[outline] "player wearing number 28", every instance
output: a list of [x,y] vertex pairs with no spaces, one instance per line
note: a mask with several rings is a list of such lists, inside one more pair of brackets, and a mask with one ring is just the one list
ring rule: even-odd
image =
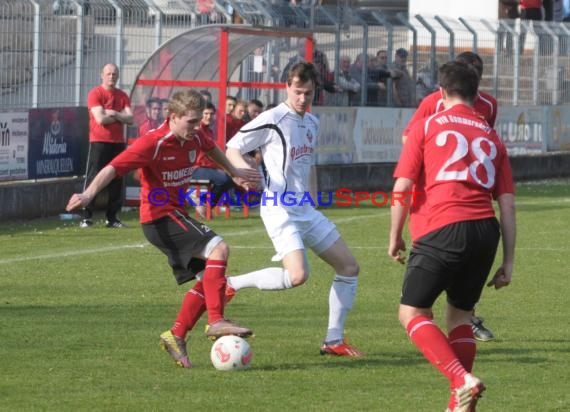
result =
[[[438,90],[424,98],[412,117],[407,126],[402,137],[403,144],[405,142],[413,124],[432,115],[445,109],[441,91]],[[484,92],[479,90],[473,102],[473,107],[479,114],[483,116],[490,126],[494,127],[497,114],[497,102],[494,97]],[[479,75],[480,80],[483,74],[483,62],[479,55],[470,51],[465,51],[456,56],[455,61],[461,62],[473,66]],[[483,325],[483,318],[475,315],[475,309],[471,320],[473,330],[475,334],[475,338],[482,341],[488,341],[494,339],[493,333]],[[418,202],[423,201],[419,197]]]
[[[412,245],[404,280],[398,317],[411,340],[431,363],[448,379],[452,392],[448,407],[450,411],[473,411],[480,394],[485,388],[481,380],[471,374],[476,352],[476,345],[470,322],[472,309],[479,298],[492,266],[501,234],[503,247],[503,263],[489,283],[498,289],[510,283],[513,268],[515,236],[514,188],[511,169],[504,145],[497,134],[473,106],[479,83],[479,76],[472,66],[459,62],[449,62],[439,68],[439,81],[445,109],[412,126],[394,174],[396,181],[393,189],[394,193],[410,193],[415,183],[415,191],[425,191],[424,202],[412,205],[412,200],[392,206],[389,254],[396,262],[404,263],[404,257],[400,254],[406,246],[401,233],[409,213]],[[445,335],[433,320],[432,305],[442,292],[447,294],[446,321],[449,335]],[[492,199],[497,199],[500,211],[500,225],[495,216]]]

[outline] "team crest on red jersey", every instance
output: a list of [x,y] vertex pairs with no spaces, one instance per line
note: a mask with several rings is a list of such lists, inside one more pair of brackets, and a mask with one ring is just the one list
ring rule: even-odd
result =
[[306,135],[309,142],[312,142],[313,138],[313,136],[310,129],[308,130],[307,131],[307,135]]
[[197,160],[196,159],[197,155],[196,150],[192,150],[188,152],[188,157],[190,162],[193,163]]

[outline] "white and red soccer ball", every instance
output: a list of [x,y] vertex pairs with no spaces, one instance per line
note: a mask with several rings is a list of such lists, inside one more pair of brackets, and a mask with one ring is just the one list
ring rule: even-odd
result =
[[216,340],[212,346],[210,355],[213,366],[218,370],[223,371],[247,369],[249,367],[253,354],[250,346],[246,340],[238,336],[231,335],[227,335]]

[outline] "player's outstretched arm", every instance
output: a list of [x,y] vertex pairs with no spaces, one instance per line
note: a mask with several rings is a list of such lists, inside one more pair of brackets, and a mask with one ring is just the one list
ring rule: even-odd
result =
[[502,241],[503,251],[503,262],[493,277],[486,286],[494,286],[496,290],[509,285],[512,279],[512,274],[514,262],[515,247],[516,239],[516,216],[514,194],[510,193],[499,195],[498,200],[500,215],[500,221]]
[[82,207],[86,207],[100,191],[104,188],[115,178],[116,174],[115,168],[111,165],[107,165],[99,172],[91,183],[84,192],[79,194],[77,193],[72,195],[66,207],[66,211],[71,211]]
[[405,263],[405,257],[399,253],[406,250],[406,245],[402,235],[406,219],[411,205],[413,201],[413,197],[408,194],[412,192],[413,185],[413,181],[407,178],[399,177],[395,182],[392,193],[395,194],[406,194],[406,196],[393,199],[391,209],[391,223],[388,253],[389,256],[396,261],[403,264]]
[[236,183],[248,190],[257,188],[258,185],[261,179],[261,175],[257,169],[252,168],[238,151],[239,155],[244,162],[245,166],[242,166],[241,163],[237,164],[233,163],[218,147],[213,147],[215,148],[206,154],[228,173]]
[[226,149],[226,153],[225,154],[230,163],[235,167],[240,168],[251,168],[251,166],[246,159],[242,154],[239,149],[230,147]]

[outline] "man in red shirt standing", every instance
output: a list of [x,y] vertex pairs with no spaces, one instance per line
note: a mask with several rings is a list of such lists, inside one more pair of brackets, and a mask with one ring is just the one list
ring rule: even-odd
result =
[[[405,143],[410,129],[416,122],[426,118],[445,109],[441,90],[437,90],[424,98],[412,117],[407,126],[401,139]],[[496,120],[498,105],[496,99],[491,95],[481,91],[478,91],[473,104],[474,108],[487,122],[493,128]],[[493,333],[483,325],[483,317],[476,316],[474,311],[472,318],[472,326],[476,339],[482,341],[489,341],[495,338]],[[462,62],[473,66],[479,75],[479,81],[482,77],[483,71],[483,62],[479,55],[473,52],[467,51],[460,54],[456,57],[455,61]],[[422,204],[421,194],[418,195],[418,207]]]
[[171,329],[160,335],[161,344],[181,367],[191,368],[187,353],[185,337],[206,310],[208,317],[207,336],[215,338],[227,334],[250,336],[252,331],[224,318],[224,299],[226,284],[225,272],[230,249],[223,239],[205,225],[191,218],[186,211],[185,202],[190,200],[187,190],[200,152],[204,151],[239,184],[247,186],[260,180],[259,172],[246,169],[237,169],[231,165],[221,150],[199,128],[205,101],[199,93],[193,90],[185,90],[174,95],[169,104],[169,118],[158,128],[138,139],[100,171],[83,193],[73,195],[66,206],[69,211],[87,205],[105,187],[118,178],[135,169],[140,169],[141,193],[140,220],[145,238],[167,256],[178,285],[197,278],[201,279],[186,294],[175,322]]
[[[103,67],[101,74],[102,83],[91,90],[88,95],[87,102],[89,117],[89,139],[90,143],[84,188],[88,186],[95,176],[107,163],[125,149],[124,124],[133,124],[133,113],[131,109],[129,97],[121,90],[116,87],[119,76],[119,69],[115,64],[109,63]],[[106,211],[106,226],[110,228],[121,228],[125,225],[116,217],[122,205],[122,179],[116,179],[108,187],[108,199]],[[80,228],[87,228],[93,224],[92,219],[93,212],[90,204],[85,204],[83,212],[83,218],[80,224]]]
[[[473,307],[479,299],[492,266],[501,234],[503,247],[503,263],[489,283],[498,289],[510,283],[513,269],[516,225],[515,221],[514,188],[511,170],[505,147],[497,134],[473,107],[477,94],[479,76],[472,66],[458,62],[448,62],[439,69],[439,79],[445,110],[413,125],[394,173],[396,180],[392,193],[407,195],[391,207],[391,224],[388,254],[396,261],[404,264],[405,258],[399,253],[406,249],[402,234],[406,219],[413,204],[412,190],[426,192],[420,215],[410,223],[412,246],[403,285],[398,317],[412,342],[424,355],[449,381],[452,392],[447,411],[460,412],[474,410],[478,398],[485,387],[481,380],[471,374],[476,352],[476,343],[470,323]],[[446,318],[448,337],[434,322],[432,308],[435,301],[444,290],[447,296],[447,309]],[[500,225],[495,217],[491,198],[498,200],[500,212]],[[412,208],[411,217],[416,213]]]

